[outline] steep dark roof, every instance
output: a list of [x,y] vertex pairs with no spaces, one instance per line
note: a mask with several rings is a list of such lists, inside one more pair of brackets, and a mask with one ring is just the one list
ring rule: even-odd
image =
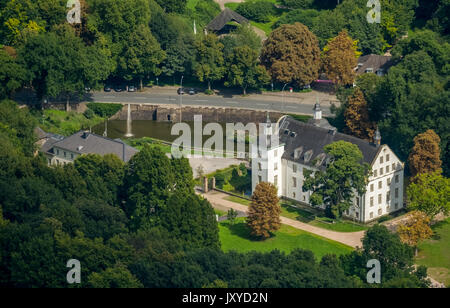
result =
[[[383,69],[385,73],[386,72],[388,71],[390,67],[394,64],[392,60],[392,57],[388,56],[384,56],[372,54],[364,56],[361,56],[358,60],[358,65],[357,74],[363,74],[365,73],[367,68],[371,68],[373,69],[373,73],[376,73],[379,69]],[[359,65],[362,64],[361,66]]]
[[249,22],[246,18],[232,10],[227,8],[220,13],[220,14],[209,23],[206,27],[207,30],[214,31],[220,31],[228,22],[233,21],[234,21],[240,24],[247,23]]
[[[280,143],[283,143],[285,147],[285,151],[283,157],[284,159],[307,165],[314,166],[313,162],[316,158],[325,157],[323,148],[327,145],[340,140],[349,142],[358,146],[363,155],[363,162],[371,164],[375,158],[378,152],[380,147],[374,145],[367,141],[351,136],[337,132],[336,130],[323,128],[298,121],[290,117],[286,117],[285,123],[283,126],[280,122]],[[296,149],[301,149],[301,153],[298,158],[294,157]],[[311,156],[309,160],[305,161],[305,153],[311,153]],[[321,165],[322,169],[325,165],[327,159],[324,159]]]
[[98,155],[114,154],[126,162],[130,160],[139,150],[125,144],[125,159],[123,159],[123,145],[122,141],[109,139],[89,132],[80,131],[62,140],[50,143],[50,145],[44,144],[41,150],[53,154],[53,148],[57,147],[61,149],[80,154],[100,154]]

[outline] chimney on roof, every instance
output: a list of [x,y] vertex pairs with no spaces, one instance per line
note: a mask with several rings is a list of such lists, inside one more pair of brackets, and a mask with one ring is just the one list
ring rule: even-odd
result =
[[84,139],[88,139],[90,132],[87,131],[83,132],[83,133],[81,137]]

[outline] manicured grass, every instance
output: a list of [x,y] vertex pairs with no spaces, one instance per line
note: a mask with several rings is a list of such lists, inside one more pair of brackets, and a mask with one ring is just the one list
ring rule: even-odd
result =
[[247,206],[249,206],[251,201],[249,200],[244,199],[234,196],[229,196],[225,198],[226,200],[237,203]]
[[70,112],[48,109],[50,110],[45,110],[41,113],[36,114],[36,118],[38,119],[39,125],[44,131],[62,135],[67,136],[71,135],[83,129],[88,129],[101,123],[105,120],[97,115],[93,115],[91,119],[86,118],[83,113]]
[[215,214],[218,215],[220,216],[218,217],[224,216],[228,213],[227,212],[216,209],[214,209]]
[[247,227],[243,218],[239,218],[233,227],[226,221],[219,224],[219,233],[223,251],[229,251],[234,250],[240,252],[256,251],[263,252],[268,252],[275,249],[288,253],[297,248],[311,250],[318,259],[327,254],[335,254],[337,255],[346,254],[352,251],[352,248],[343,244],[332,241],[301,230],[296,229],[292,227],[284,225],[270,238],[263,241],[252,238],[249,228]]
[[[334,221],[334,223],[327,223],[328,219],[324,217],[317,216],[311,212],[305,210],[300,208],[296,208],[291,206],[281,201],[281,216],[296,220],[313,225],[314,226],[329,230],[340,232],[356,232],[360,231],[367,230],[367,227],[347,221]],[[233,196],[228,196],[224,199],[226,200],[248,206],[251,202],[248,200]]]
[[448,288],[450,285],[450,218],[447,219],[434,225],[432,228],[434,232],[434,237],[419,244],[419,254],[415,262],[420,265],[424,265],[428,267],[428,273],[430,276],[438,281],[444,283]]

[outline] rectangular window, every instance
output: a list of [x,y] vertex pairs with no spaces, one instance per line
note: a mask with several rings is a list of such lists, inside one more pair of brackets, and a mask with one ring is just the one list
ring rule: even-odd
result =
[[370,192],[373,192],[374,190],[374,184],[371,184],[370,187]]
[[379,208],[378,213],[379,216],[382,215],[382,209],[380,209]]
[[390,200],[390,192],[389,190],[386,194],[386,202],[389,202]]
[[399,189],[397,188],[395,188],[395,198],[398,198],[399,196]]
[[277,157],[278,151],[279,150],[275,150],[274,153],[274,157]]
[[261,171],[262,169],[262,164],[260,163],[258,163],[258,170]]
[[65,158],[67,154],[64,150],[64,156]]
[[74,154],[71,154],[71,158],[73,161],[74,157]]
[[379,194],[378,197],[378,204],[381,204],[382,202],[382,194]]
[[359,219],[359,213],[358,212],[354,213],[356,214],[356,218]]
[[360,198],[358,197],[356,197],[356,205],[359,206],[360,204]]
[[379,172],[380,176],[383,175],[383,168],[380,168]]
[[390,165],[386,166],[386,173],[389,173],[390,171],[390,166],[388,166]]
[[386,162],[389,162],[390,160],[390,156],[388,153],[386,156]]
[[293,164],[293,173],[296,173],[297,171],[297,165],[295,164]]
[[274,170],[278,170],[278,163],[275,163],[274,166]]
[[399,175],[395,175],[395,183],[399,183]]
[[258,176],[258,183],[261,183],[262,181],[262,177],[260,176]]
[[372,197],[370,197],[370,206],[374,206],[374,198]]
[[57,154],[58,156],[59,154],[59,149],[56,150]]
[[379,176],[377,174],[377,170],[374,170],[373,176],[375,177]]
[[373,212],[370,212],[370,217],[372,220],[373,216]]
[[384,158],[382,155],[380,158],[380,164],[383,164],[384,160],[383,162]]
[[297,187],[297,178],[294,177],[292,178],[293,182],[293,186],[294,188]]
[[274,184],[277,185],[278,185],[278,175],[275,175],[274,178]]
[[293,197],[295,200],[296,196],[296,193],[294,191],[293,193]]
[[390,186],[391,184],[391,178],[388,178],[387,181],[387,186]]
[[378,189],[382,189],[382,181],[379,181],[378,184]]
[[395,209],[398,209],[398,203],[395,203]]

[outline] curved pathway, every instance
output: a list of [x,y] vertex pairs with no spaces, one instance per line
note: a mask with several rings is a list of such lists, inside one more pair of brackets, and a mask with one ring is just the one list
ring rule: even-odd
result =
[[[338,232],[333,231],[317,227],[295,220],[281,216],[281,222],[292,227],[315,234],[334,241],[350,246],[354,248],[362,247],[362,239],[364,236],[365,231],[353,232],[350,233]],[[223,209],[233,209],[242,212],[246,213],[248,209],[247,206],[223,199],[229,195],[215,191],[210,192],[205,194],[200,194],[205,198],[215,207]]]

